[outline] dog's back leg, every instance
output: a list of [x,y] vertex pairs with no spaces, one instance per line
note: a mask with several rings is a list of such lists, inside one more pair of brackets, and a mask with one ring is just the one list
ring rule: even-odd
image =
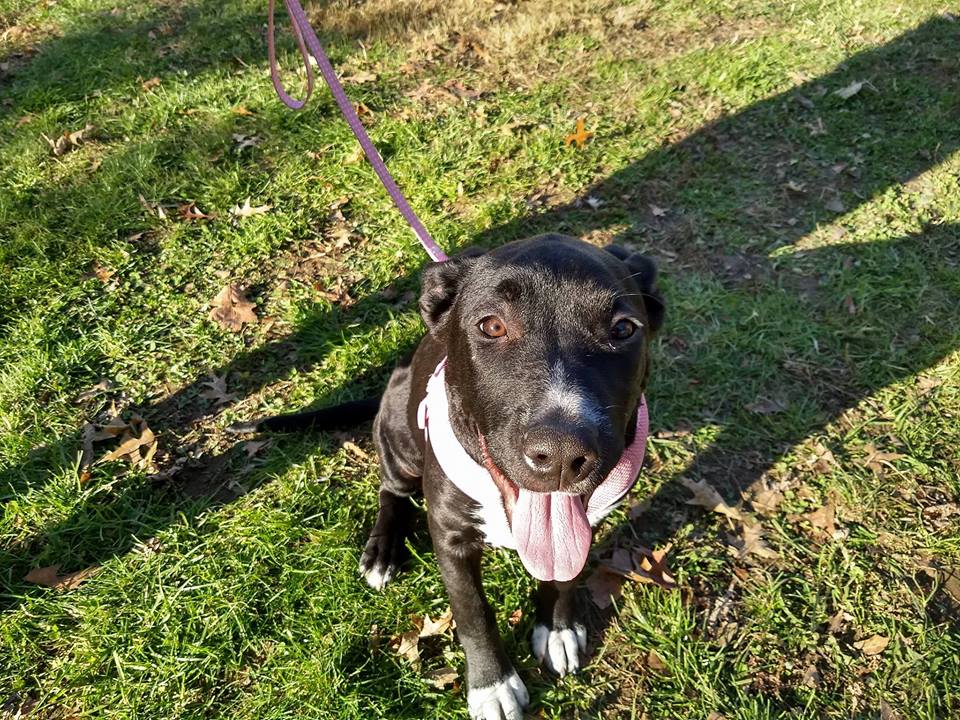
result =
[[421,492],[422,453],[411,435],[406,419],[407,405],[409,394],[409,368],[405,366],[395,370],[381,403],[380,410],[374,423],[373,437],[378,453],[380,472],[379,506],[377,518],[361,557],[358,570],[372,588],[379,590],[395,576],[407,555],[406,539],[411,533],[414,521],[414,507],[410,497]]

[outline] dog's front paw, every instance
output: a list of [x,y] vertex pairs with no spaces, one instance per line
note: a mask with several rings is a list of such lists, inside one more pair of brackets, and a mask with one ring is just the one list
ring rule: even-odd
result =
[[471,688],[468,692],[468,709],[471,717],[477,720],[522,720],[523,716],[523,709],[529,704],[529,696],[524,684],[515,671],[507,675],[491,685],[477,688]]
[[398,572],[402,563],[404,546],[402,538],[398,539],[391,534],[371,535],[362,554],[359,564],[359,571],[370,587],[376,590],[381,590]]
[[579,623],[574,623],[573,628],[549,628],[545,625],[539,624],[535,625],[532,636],[532,645],[534,654],[538,661],[545,663],[547,668],[561,676],[579,671],[580,665],[579,653],[586,651],[586,628]]

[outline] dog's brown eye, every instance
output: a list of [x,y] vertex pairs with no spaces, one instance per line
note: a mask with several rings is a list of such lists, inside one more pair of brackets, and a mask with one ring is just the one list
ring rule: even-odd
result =
[[480,330],[487,336],[493,338],[499,338],[506,335],[506,327],[503,321],[498,316],[490,316],[483,319],[479,324]]
[[635,323],[628,319],[620,319],[611,327],[611,337],[615,340],[625,340],[633,335],[637,327]]

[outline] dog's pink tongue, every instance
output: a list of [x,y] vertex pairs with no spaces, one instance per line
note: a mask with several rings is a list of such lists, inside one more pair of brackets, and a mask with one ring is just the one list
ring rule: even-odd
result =
[[547,581],[554,580],[565,581],[574,579],[585,566],[592,538],[592,532],[580,497],[559,492],[549,493],[536,493],[519,488],[519,494],[512,512],[512,532],[517,543],[517,550],[526,569],[536,578]]

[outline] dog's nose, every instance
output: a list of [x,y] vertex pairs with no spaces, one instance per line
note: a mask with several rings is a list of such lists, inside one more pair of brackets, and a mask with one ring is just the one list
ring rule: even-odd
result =
[[526,464],[543,480],[561,489],[569,487],[589,476],[596,466],[598,453],[593,444],[577,433],[566,432],[550,426],[536,426],[528,430],[524,436],[522,448]]

